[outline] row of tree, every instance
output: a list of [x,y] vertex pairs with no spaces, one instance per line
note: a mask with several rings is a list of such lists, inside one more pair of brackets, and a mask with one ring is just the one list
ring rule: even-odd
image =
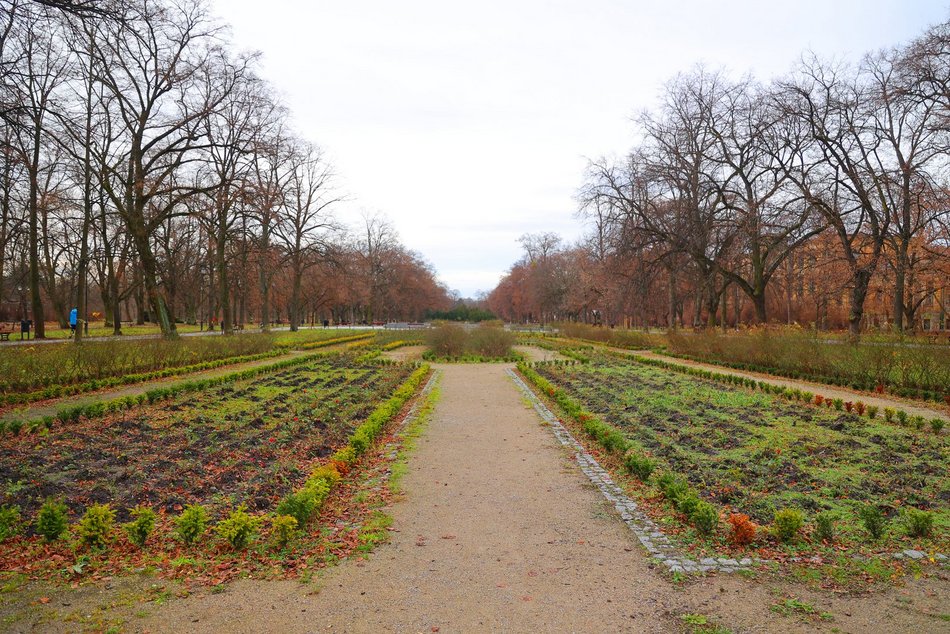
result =
[[401,245],[392,227],[378,216],[366,215],[357,231],[348,230],[333,213],[342,197],[333,185],[333,171],[319,148],[291,131],[288,111],[255,69],[257,55],[233,51],[226,28],[210,15],[204,0],[105,0],[100,2],[0,0],[0,230],[0,306],[16,304],[25,318],[27,302],[39,338],[48,317],[64,323],[73,305],[83,317],[99,306],[118,334],[124,305],[132,320],[157,322],[166,336],[175,336],[175,320],[219,322],[226,332],[255,318],[266,328],[283,313],[293,329],[309,315],[371,321],[388,317],[418,318],[428,309],[448,308],[450,300],[427,263]]
[[[606,308],[605,297],[632,293],[632,310],[656,304],[657,295],[666,295],[665,325],[683,322],[684,297],[690,297],[694,325],[726,321],[725,303],[730,288],[752,306],[755,321],[766,322],[777,295],[791,296],[848,293],[847,325],[855,337],[866,322],[865,307],[870,291],[887,287],[891,300],[891,326],[902,332],[923,304],[945,301],[950,271],[950,154],[950,21],[932,28],[908,45],[867,55],[855,66],[809,58],[791,75],[767,84],[700,69],[676,77],[666,87],[659,107],[638,117],[639,143],[623,159],[593,161],[579,196],[582,214],[593,229],[581,249],[562,249],[554,235],[525,236],[525,255],[493,294],[492,309],[511,318],[515,298],[536,315],[597,315]],[[563,259],[585,266],[584,274],[572,273]],[[550,257],[559,252],[560,265]]]

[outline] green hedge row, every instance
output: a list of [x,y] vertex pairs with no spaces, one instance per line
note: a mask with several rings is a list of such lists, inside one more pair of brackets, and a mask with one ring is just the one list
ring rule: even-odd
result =
[[304,350],[308,350],[331,346],[344,343],[366,339],[376,336],[375,333],[370,332],[347,336],[301,344],[296,346],[297,349]]
[[[894,408],[880,408],[876,406],[867,406],[860,401],[854,403],[825,397],[822,395],[774,384],[753,378],[708,370],[704,368],[679,364],[659,359],[643,357],[639,355],[629,355],[617,354],[622,358],[680,373],[769,393],[793,401],[812,404],[819,407],[823,405],[832,408],[872,419],[878,419],[878,413],[888,423],[895,422],[901,426],[913,426],[920,430],[924,428],[926,421],[920,416],[913,416],[905,411]],[[940,433],[946,423],[940,418],[933,418],[929,423],[934,433]]]
[[209,370],[224,366],[260,360],[284,354],[286,349],[277,348],[270,351],[257,354],[223,358],[186,366],[172,367],[154,371],[93,380],[78,384],[63,384],[50,386],[41,390],[25,393],[13,393],[0,395],[0,406],[23,404],[66,396],[72,396],[105,388],[128,385],[159,379]]
[[306,363],[328,353],[315,353],[286,359],[273,364],[251,368],[214,377],[189,381],[173,385],[154,388],[137,395],[60,408],[54,416],[46,416],[26,421],[16,420],[0,421],[0,433],[5,432],[17,433],[25,427],[32,430],[51,426],[57,422],[63,423],[76,422],[82,417],[93,418],[113,412],[124,411],[141,404],[153,403],[185,393],[194,392],[227,383],[246,379]]

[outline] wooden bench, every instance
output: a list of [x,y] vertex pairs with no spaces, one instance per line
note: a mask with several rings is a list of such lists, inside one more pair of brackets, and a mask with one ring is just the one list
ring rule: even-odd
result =
[[8,323],[2,323],[0,326],[0,341],[9,341],[10,335],[18,330],[18,324]]

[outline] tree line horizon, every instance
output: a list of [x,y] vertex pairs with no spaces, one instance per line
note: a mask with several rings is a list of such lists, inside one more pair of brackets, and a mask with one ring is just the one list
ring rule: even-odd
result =
[[155,321],[165,336],[175,337],[177,322],[218,323],[225,332],[253,321],[264,327],[285,320],[294,331],[301,322],[328,319],[351,322],[422,318],[427,311],[451,309],[453,297],[424,258],[403,245],[394,227],[381,214],[365,212],[360,219],[341,219],[338,209],[347,196],[338,189],[333,170],[321,148],[293,130],[290,112],[258,72],[258,54],[235,51],[226,27],[215,19],[206,0],[109,0],[98,2],[67,0],[0,0],[0,310],[6,319],[31,317],[38,337],[44,338],[47,318],[65,327],[72,307],[84,319],[96,308],[119,335],[123,312],[130,322]]
[[950,21],[933,26],[911,42],[864,55],[858,63],[848,64],[805,55],[794,72],[766,83],[700,67],[672,78],[661,92],[659,106],[636,117],[638,139],[624,157],[592,160],[577,197],[587,234],[578,244],[566,245],[556,233],[523,235],[524,254],[487,298],[489,307],[498,315],[513,321],[566,319],[648,327],[706,326],[777,321],[848,328],[854,338],[865,328],[946,330],[950,304]]
[[781,321],[848,328],[854,336],[868,327],[946,329],[950,279],[950,144],[950,21],[933,26],[912,41],[844,64],[806,56],[793,73],[765,83],[699,67],[667,82],[659,106],[638,116],[637,141],[624,157],[592,160],[576,197],[586,238],[570,246],[550,232],[523,235],[523,256],[485,297],[467,304],[440,282],[431,264],[401,243],[394,227],[378,212],[347,223],[336,212],[346,198],[322,149],[293,131],[290,112],[257,71],[258,54],[234,51],[226,26],[214,19],[205,0],[110,0],[103,2],[0,0],[0,254],[0,314],[33,318],[40,338],[47,318],[65,325],[73,306],[83,318],[99,308],[117,335],[123,321],[155,321],[166,336],[176,336],[176,323],[219,323],[225,333],[249,323],[351,322],[367,322],[490,313],[510,321],[573,320],[634,327],[715,326]]

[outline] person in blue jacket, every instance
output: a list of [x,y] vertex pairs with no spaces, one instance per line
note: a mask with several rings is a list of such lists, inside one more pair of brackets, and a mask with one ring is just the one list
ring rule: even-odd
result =
[[69,320],[70,329],[74,334],[77,326],[78,314],[78,308],[73,308],[70,313]]

